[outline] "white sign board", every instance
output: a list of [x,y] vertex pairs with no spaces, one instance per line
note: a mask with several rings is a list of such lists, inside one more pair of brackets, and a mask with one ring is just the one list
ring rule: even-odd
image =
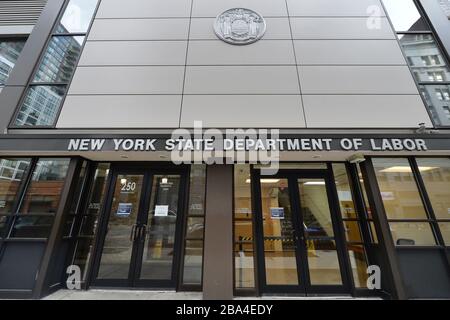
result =
[[168,216],[169,208],[169,206],[167,205],[157,205],[156,204],[154,213],[155,217],[163,217]]

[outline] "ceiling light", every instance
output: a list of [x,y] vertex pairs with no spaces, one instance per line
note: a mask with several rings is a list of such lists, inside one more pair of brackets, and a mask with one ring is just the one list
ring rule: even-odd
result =
[[305,185],[324,185],[326,184],[325,181],[308,181],[303,184]]
[[[411,173],[412,171],[411,167],[409,166],[395,166],[380,170],[380,172],[385,173]],[[419,169],[421,172],[428,171],[436,169],[438,169],[438,167],[419,167]]]
[[[262,183],[269,184],[271,184],[277,183],[281,180],[279,179],[260,179],[261,184]],[[246,182],[247,183],[251,183],[251,179],[247,179]]]

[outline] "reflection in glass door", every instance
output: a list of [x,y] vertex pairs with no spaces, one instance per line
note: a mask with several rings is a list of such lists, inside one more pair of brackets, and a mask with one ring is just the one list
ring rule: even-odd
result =
[[179,175],[155,175],[153,178],[150,205],[145,225],[144,226],[145,235],[140,239],[143,243],[144,253],[143,251],[141,268],[139,275],[139,279],[156,279],[158,280],[171,279],[172,275],[174,255],[175,251],[175,240],[178,212],[180,177]]
[[296,254],[295,231],[291,206],[291,197],[287,179],[260,179],[263,221],[264,251],[266,282],[267,285],[299,285],[299,280],[297,258]]
[[316,179],[307,178],[309,179],[298,179],[298,184],[301,212],[303,219],[303,224],[307,254],[307,259],[310,285],[342,285],[342,280],[336,246],[336,241],[334,235],[333,223],[326,188],[326,182],[324,178]]
[[314,170],[313,172],[295,171],[286,172],[270,178],[260,178],[257,188],[259,188],[261,205],[260,220],[262,224],[262,238],[260,235],[260,269],[262,290],[268,292],[279,292],[318,293],[344,292],[346,287],[341,266],[340,238],[336,237],[336,222],[333,216],[330,194],[330,181],[325,170]]
[[142,169],[128,174],[119,170],[113,174],[112,183],[114,187],[110,190],[109,205],[105,208],[109,214],[108,220],[103,223],[104,240],[100,246],[100,252],[97,259],[97,274],[93,284],[101,286],[146,287],[175,287],[179,257],[179,239],[181,216],[182,209],[181,188],[185,179],[183,174],[170,171],[153,171]]
[[131,235],[136,227],[138,215],[141,204],[141,195],[144,177],[144,174],[134,175],[119,174],[117,175],[109,218],[98,274],[98,279],[119,279],[128,280],[130,271],[130,264],[132,260],[133,243]]

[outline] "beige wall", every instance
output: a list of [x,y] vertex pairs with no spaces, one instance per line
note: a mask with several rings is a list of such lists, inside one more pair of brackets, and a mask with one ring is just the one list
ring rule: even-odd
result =
[[[367,27],[369,6],[381,4],[378,0],[127,0],[126,5],[121,0],[102,0],[57,125],[61,128],[97,127],[102,128],[126,127],[137,128],[155,128],[192,127],[195,120],[201,120],[206,127],[347,128],[417,127],[420,122],[431,123],[389,23],[383,12],[379,22],[379,28],[371,29]],[[267,32],[263,39],[251,45],[235,46],[219,41],[214,34],[213,23],[216,16],[225,10],[234,7],[246,7],[261,13],[267,20]]]

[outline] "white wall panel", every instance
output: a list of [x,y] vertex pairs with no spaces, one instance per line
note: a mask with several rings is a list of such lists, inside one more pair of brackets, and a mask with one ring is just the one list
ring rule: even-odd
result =
[[89,94],[181,94],[183,81],[184,67],[170,66],[152,66],[150,67],[141,66],[137,67],[79,67],[76,72],[68,94],[78,94],[82,95]]
[[79,64],[81,66],[91,65],[91,66],[114,65],[120,66],[147,65],[185,65],[187,41],[104,41],[94,42],[88,41],[85,46]]
[[187,65],[266,65],[287,64],[295,65],[293,45],[291,40],[265,40],[259,41],[251,45],[243,46],[234,46],[219,40],[213,41],[190,41],[189,45]]
[[353,16],[358,16],[363,17],[376,15],[379,16],[386,16],[379,0],[287,0],[290,16],[346,16],[344,17]]
[[198,66],[189,66],[186,71],[185,94],[299,94],[299,88],[297,74],[295,66]]
[[58,128],[141,128],[155,127],[157,128],[172,127],[177,127],[179,117],[181,102],[181,95],[173,95],[167,96],[163,95],[115,96],[69,96],[66,99],[64,107],[60,115],[57,125]]
[[253,127],[276,128],[290,128],[305,127],[301,99],[299,95],[273,95],[269,96],[247,95],[204,95],[200,96],[194,95],[189,95],[184,97],[182,111],[181,126],[188,127],[193,127],[194,121],[202,121],[204,127],[236,127],[249,128]]
[[294,40],[295,48],[298,64],[328,65],[331,64],[356,65],[406,65],[406,61],[396,40]]
[[179,19],[108,19],[102,20],[96,19],[94,22],[88,37],[88,40],[187,40],[189,25],[189,19],[185,18],[181,18]]
[[102,0],[98,11],[97,18],[138,18],[161,17],[190,17],[191,0],[115,0]]
[[431,121],[419,95],[353,95],[349,96],[343,95],[306,95],[303,99],[308,128],[413,128],[417,128],[419,123],[423,122],[427,125],[431,125]]
[[303,94],[418,94],[418,90],[407,66],[299,66],[299,73]]
[[328,39],[332,40],[341,39],[397,39],[386,17],[381,19],[379,28],[372,28],[367,25],[368,21],[367,18],[335,18],[325,17],[323,18],[291,18],[292,33],[294,39]]
[[194,0],[193,4],[192,17],[215,17],[224,11],[229,9],[238,7],[251,9],[266,17],[270,17],[287,16],[287,10],[285,0],[211,0]]

